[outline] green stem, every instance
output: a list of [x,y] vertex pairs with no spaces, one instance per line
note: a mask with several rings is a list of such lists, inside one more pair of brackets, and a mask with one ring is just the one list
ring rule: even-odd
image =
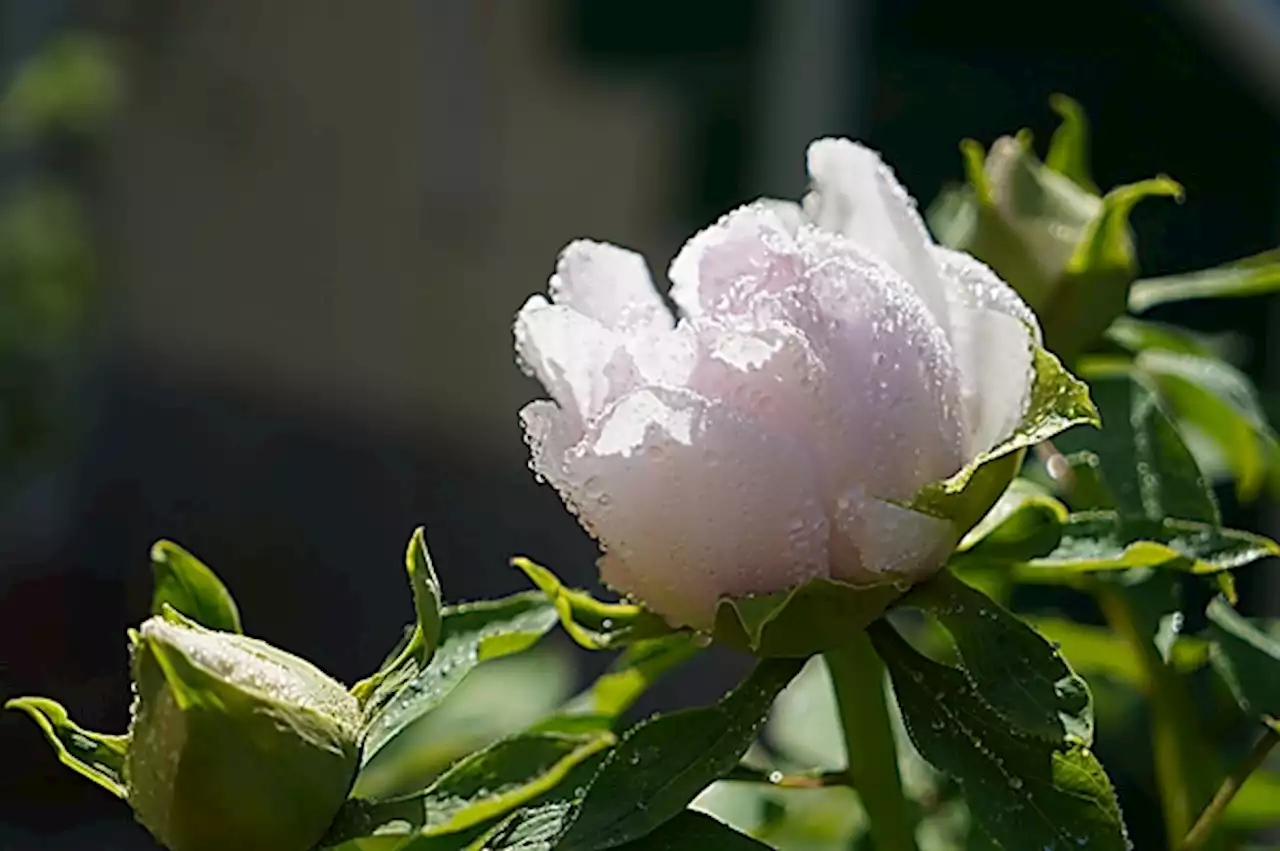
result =
[[1200,815],[1195,824],[1178,847],[1178,851],[1198,851],[1204,847],[1218,822],[1232,800],[1250,776],[1263,762],[1274,746],[1280,742],[1280,736],[1274,729],[1268,728],[1265,734],[1255,745],[1246,759],[1225,779],[1210,803]]
[[878,851],[916,851],[913,828],[899,773],[894,733],[888,709],[884,668],[867,635],[860,632],[857,639],[825,654],[839,710],[848,761],[848,775],[868,814],[871,836]]
[[1139,663],[1142,679],[1141,686],[1150,711],[1153,758],[1167,836],[1171,849],[1190,830],[1196,809],[1210,797],[1210,787],[1206,787],[1206,778],[1214,776],[1213,756],[1204,747],[1194,705],[1179,675],[1161,658],[1152,640],[1140,627],[1135,611],[1121,589],[1099,583],[1095,588],[1095,596],[1108,623],[1131,647]]

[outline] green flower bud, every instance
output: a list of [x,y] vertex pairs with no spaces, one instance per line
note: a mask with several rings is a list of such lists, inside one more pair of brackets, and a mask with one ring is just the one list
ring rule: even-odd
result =
[[124,768],[128,799],[139,821],[171,851],[308,851],[323,837],[352,785],[358,764],[359,707],[355,699],[338,683],[307,662],[256,639],[205,629],[170,611],[146,621],[133,637],[132,664],[136,695],[130,732],[132,739]]
[[1088,174],[1087,129],[1080,106],[1060,96],[1051,102],[1064,119],[1043,162],[1035,155],[1028,132],[997,140],[986,155],[972,139],[963,143],[968,185],[942,197],[930,212],[930,225],[941,242],[981,259],[1007,281],[1040,317],[1046,347],[1070,364],[1097,341],[1113,320],[1127,310],[1129,288],[1139,275],[1128,215],[1140,199],[1155,195],[1180,197],[1181,187],[1166,176],[1119,186],[1101,195]]

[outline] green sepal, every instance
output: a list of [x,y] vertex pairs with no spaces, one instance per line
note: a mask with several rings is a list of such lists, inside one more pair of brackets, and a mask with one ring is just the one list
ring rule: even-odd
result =
[[421,633],[422,652],[427,660],[433,655],[439,643],[442,625],[442,594],[441,587],[427,548],[424,527],[418,527],[411,537],[406,555],[406,567],[412,591],[418,629]]
[[1023,421],[1005,440],[974,458],[959,472],[947,479],[927,486],[906,507],[934,516],[951,520],[961,532],[969,530],[990,510],[1020,468],[1026,450],[1076,425],[1100,425],[1099,415],[1090,397],[1088,386],[1069,373],[1053,353],[1036,346],[1033,366],[1035,377]]
[[553,604],[565,631],[581,646],[590,650],[605,650],[618,648],[633,642],[669,634],[675,631],[660,617],[637,605],[629,603],[608,603],[597,600],[587,592],[567,588],[553,572],[524,557],[512,558],[512,565],[521,570]]
[[159,615],[165,605],[169,605],[187,617],[205,627],[226,632],[243,633],[238,609],[231,594],[215,573],[192,554],[174,542],[162,540],[152,546],[150,555],[154,578],[151,612]]
[[1077,101],[1063,94],[1053,94],[1049,100],[1050,107],[1062,118],[1062,122],[1052,136],[1045,161],[1048,168],[1070,179],[1086,192],[1100,196],[1100,190],[1090,177],[1089,160],[1089,126],[1083,109]]
[[716,641],[763,657],[804,658],[844,644],[887,610],[906,590],[890,584],[860,587],[829,579],[814,579],[786,591],[772,594],[719,600],[713,634]]
[[1134,313],[1141,313],[1160,304],[1187,300],[1249,297],[1269,294],[1280,290],[1280,247],[1213,268],[1194,272],[1139,280],[1130,289],[1128,306]]
[[62,706],[51,699],[36,697],[22,697],[6,701],[5,708],[26,712],[39,727],[53,747],[60,762],[120,798],[127,798],[127,791],[124,776],[124,764],[130,740],[128,735],[110,735],[91,732],[76,725]]
[[1208,606],[1206,613],[1210,622],[1207,633],[1212,641],[1210,656],[1214,666],[1227,683],[1238,703],[1245,712],[1280,731],[1280,673],[1280,643],[1275,636],[1239,614],[1223,598],[1215,598]]

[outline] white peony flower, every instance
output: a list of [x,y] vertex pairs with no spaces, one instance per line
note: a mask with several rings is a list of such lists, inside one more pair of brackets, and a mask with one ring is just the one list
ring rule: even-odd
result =
[[933,244],[910,198],[875,152],[845,139],[823,139],[808,148],[808,167],[814,187],[802,206],[766,200],[737,209],[690,240],[669,268],[678,323],[655,288],[642,256],[611,245],[577,240],[563,251],[546,297],[530,297],[514,326],[518,358],[555,401],[534,401],[520,412],[535,472],[554,486],[602,548],[601,578],[677,625],[711,629],[719,599],[782,591],[818,577],[862,585],[913,583],[935,572],[964,531],[952,519],[908,507],[925,486],[951,477],[1022,425],[1034,382],[1039,329],[1033,312],[990,269],[969,256]]

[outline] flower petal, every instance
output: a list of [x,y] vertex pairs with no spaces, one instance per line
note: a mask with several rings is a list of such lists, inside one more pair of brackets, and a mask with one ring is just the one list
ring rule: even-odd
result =
[[632,386],[635,380],[633,364],[626,351],[626,338],[570,307],[548,303],[544,297],[531,296],[517,316],[514,331],[518,360],[525,371],[539,379],[553,399],[582,422],[596,416],[612,401]]
[[938,322],[946,327],[948,305],[944,285],[929,254],[933,242],[916,208],[915,202],[876,152],[847,139],[826,138],[813,142],[808,149],[808,169],[814,188],[804,200],[804,207],[813,222],[821,228],[841,234],[886,263],[915,288]]
[[571,307],[611,329],[654,327],[668,329],[672,327],[673,317],[655,288],[645,260],[640,254],[613,245],[586,240],[578,240],[569,244],[561,253],[555,273],[549,281],[549,293],[554,303]]
[[670,295],[686,317],[695,317],[711,313],[719,318],[746,313],[757,295],[778,292],[796,285],[803,273],[803,262],[796,252],[794,236],[796,223],[785,207],[775,202],[758,202],[734,210],[689,240],[672,262],[668,273],[672,283]]
[[986,265],[964,253],[940,247],[933,249],[941,270],[951,284],[947,292],[952,299],[950,336],[960,370],[961,391],[966,423],[966,455],[972,457],[991,448],[1013,432],[1021,422],[1034,381],[1034,346],[1041,342],[1039,325],[1034,314],[1021,298]]
[[832,517],[831,570],[833,578],[857,585],[882,584],[887,580],[905,583],[918,581],[931,575],[941,566],[960,536],[953,523],[868,496],[861,488],[852,487],[838,499]]
[[606,550],[600,566],[604,580],[618,591],[632,594],[674,624],[710,629],[719,597],[775,592],[827,573],[827,523],[803,448],[787,438],[771,434],[726,408],[688,392],[642,387],[619,400],[566,457],[563,468],[543,459],[539,468]]

